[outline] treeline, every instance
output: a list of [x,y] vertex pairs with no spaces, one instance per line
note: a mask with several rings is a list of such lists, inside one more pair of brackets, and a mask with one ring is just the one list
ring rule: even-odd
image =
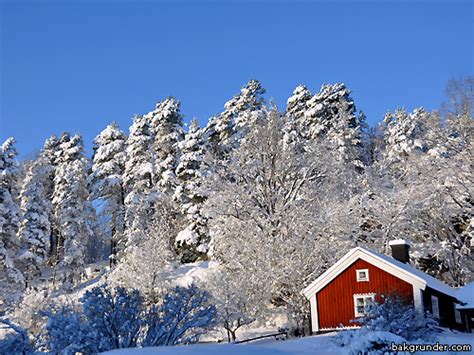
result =
[[67,133],[47,139],[41,152],[31,161],[18,162],[13,138],[8,139],[0,148],[0,268],[1,297],[5,303],[38,279],[47,270],[54,269],[55,285],[73,285],[81,281],[85,265],[108,257],[113,271],[108,276],[120,285],[153,289],[166,265],[212,259],[220,262],[222,271],[207,285],[218,294],[224,308],[230,305],[222,300],[231,299],[236,317],[228,320],[228,329],[265,316],[266,305],[285,306],[295,322],[305,322],[308,309],[299,291],[350,248],[359,245],[386,252],[389,239],[404,237],[413,243],[412,263],[455,287],[470,282],[474,268],[472,255],[473,219],[473,163],[472,77],[449,83],[449,100],[442,110],[430,112],[420,108],[411,112],[401,109],[387,113],[378,128],[370,129],[344,84],[324,85],[315,95],[302,85],[295,89],[283,113],[264,101],[264,90],[258,81],[252,79],[202,129],[194,119],[185,131],[179,100],[171,97],[157,103],[156,108],[147,114],[134,117],[128,136],[113,122],[94,139],[93,157],[86,157],[81,136]]

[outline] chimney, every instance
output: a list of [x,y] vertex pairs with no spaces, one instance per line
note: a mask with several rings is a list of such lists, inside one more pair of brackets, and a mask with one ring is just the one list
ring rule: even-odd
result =
[[411,245],[411,244],[408,240],[400,239],[396,239],[398,240],[393,240],[389,242],[389,246],[391,247],[392,253],[392,257],[397,260],[403,263],[408,263],[410,262],[409,255],[409,249]]

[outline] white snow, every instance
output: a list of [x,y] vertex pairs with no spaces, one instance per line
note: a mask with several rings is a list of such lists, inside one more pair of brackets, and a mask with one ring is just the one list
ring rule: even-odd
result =
[[[278,341],[272,338],[265,339],[251,343],[235,344],[199,344],[187,346],[162,347],[135,349],[121,349],[108,352],[105,354],[118,355],[130,355],[134,354],[141,355],[219,355],[223,354],[228,355],[283,355],[287,354],[298,355],[303,355],[310,354],[314,355],[333,354],[350,354],[351,348],[342,348],[334,342],[335,333],[327,333],[329,334],[319,335],[283,341]],[[474,347],[474,338],[473,334],[445,331],[438,337],[437,341],[441,344],[469,344]],[[395,339],[387,334],[385,336],[389,341]],[[374,336],[380,337],[380,332],[373,332]],[[434,352],[423,352],[422,354],[437,354]]]
[[333,333],[329,334],[284,341],[264,340],[252,343],[236,344],[200,344],[188,346],[164,347],[133,349],[126,349],[107,352],[106,354],[116,355],[121,354],[133,354],[146,355],[151,354],[170,355],[174,354],[181,355],[219,355],[223,354],[230,355],[268,355],[299,354],[303,355],[308,354],[340,354],[342,350],[332,343]]
[[474,308],[474,282],[472,282],[457,290],[457,298],[464,303],[466,304],[463,305],[459,305],[455,308],[460,309],[470,309]]

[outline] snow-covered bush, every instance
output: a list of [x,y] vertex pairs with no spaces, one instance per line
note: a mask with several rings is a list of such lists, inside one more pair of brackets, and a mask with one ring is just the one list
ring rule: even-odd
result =
[[6,329],[7,334],[0,338],[0,354],[21,354],[25,355],[34,353],[34,347],[30,339],[26,330],[7,319],[0,319],[0,330],[5,331]]
[[352,355],[363,354],[393,354],[391,351],[391,343],[401,344],[407,340],[392,333],[385,331],[373,331],[364,327],[358,330],[344,330],[339,333],[335,339],[336,343],[344,348],[345,353]]
[[68,307],[61,307],[61,308],[44,312],[44,315],[48,317],[44,332],[40,337],[38,347],[43,351],[55,354],[63,354],[67,355],[79,352],[84,353],[95,353],[99,352],[97,334],[90,328],[90,324],[82,314]]
[[412,305],[402,298],[392,297],[387,297],[381,302],[373,302],[366,307],[365,316],[355,319],[356,322],[371,331],[386,331],[404,338],[408,340],[431,340],[436,330],[437,322],[429,314],[425,314],[416,309]]
[[347,349],[350,354],[381,354],[390,353],[391,343],[399,344],[403,342],[425,341],[432,341],[436,329],[437,323],[429,314],[425,314],[415,309],[412,305],[402,298],[392,297],[383,298],[383,302],[375,302],[371,303],[366,307],[364,316],[352,321],[362,327],[356,330],[344,330],[340,332],[336,338],[337,343]]
[[96,287],[89,291],[80,299],[83,304],[83,313],[89,326],[89,331],[93,333],[96,338],[96,345],[100,351],[106,351],[111,349],[135,347],[137,346],[143,321],[141,320],[144,312],[144,307],[142,298],[138,290],[130,290],[120,287],[115,289],[111,289],[104,285],[100,287]]
[[172,345],[195,342],[206,329],[214,324],[216,309],[210,304],[208,293],[200,290],[196,286],[180,287],[170,290],[155,304],[150,305],[146,303],[138,290],[129,290],[122,288],[110,289],[106,284],[86,292],[80,300],[82,304],[82,310],[78,311],[68,307],[62,307],[58,309],[44,312],[49,318],[41,338],[40,345],[41,349],[52,353],[71,354],[76,352],[95,353],[121,348]]
[[170,291],[165,296],[160,306],[153,306],[147,314],[146,320],[147,330],[142,346],[168,346],[183,343],[187,344],[196,342],[205,331],[207,329],[215,324],[216,314],[216,308],[210,302],[210,297],[208,293],[199,289],[195,284],[188,287],[177,287]]

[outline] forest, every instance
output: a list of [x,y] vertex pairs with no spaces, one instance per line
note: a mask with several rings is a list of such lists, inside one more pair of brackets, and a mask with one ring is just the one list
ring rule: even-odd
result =
[[[92,156],[86,155],[82,135],[67,132],[47,139],[41,151],[32,158],[19,160],[13,136],[0,145],[0,317],[22,337],[34,337],[43,351],[60,352],[74,343],[79,347],[68,350],[92,353],[123,347],[193,343],[211,329],[222,329],[230,341],[235,341],[245,326],[264,324],[283,314],[290,327],[301,334],[308,333],[309,306],[300,291],[356,245],[389,254],[388,241],[401,238],[411,241],[411,264],[456,288],[473,281],[474,187],[473,97],[474,77],[463,77],[447,82],[445,99],[436,110],[400,108],[381,117],[377,127],[369,127],[345,83],[325,84],[314,94],[304,85],[296,86],[283,111],[265,97],[265,90],[258,80],[250,80],[201,128],[196,118],[186,126],[178,98],[169,97],[159,101],[151,112],[135,116],[127,134],[113,121],[94,139]],[[173,279],[189,265],[203,265],[205,277],[184,286]],[[112,332],[97,314],[114,308],[112,324],[123,324]]]

